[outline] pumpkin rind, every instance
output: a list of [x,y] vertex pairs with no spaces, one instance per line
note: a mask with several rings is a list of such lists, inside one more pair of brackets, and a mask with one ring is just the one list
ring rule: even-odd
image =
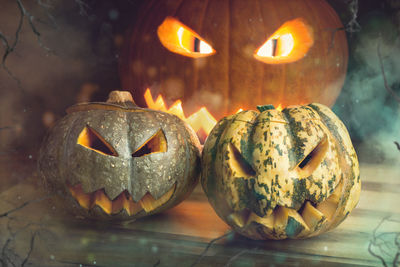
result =
[[361,187],[357,157],[345,126],[328,107],[320,104],[311,104],[306,106],[294,106],[286,108],[281,112],[275,109],[266,109],[260,113],[253,111],[244,111],[227,117],[219,121],[208,137],[204,146],[202,160],[202,186],[218,215],[238,232],[253,239],[265,239],[304,238],[317,235],[335,227],[346,217],[358,202]]
[[[162,94],[168,103],[172,103],[178,99],[182,100],[184,112],[190,115],[204,105],[218,119],[235,112],[239,109],[255,109],[256,105],[267,103],[284,106],[314,102],[322,103],[329,106],[333,105],[342,88],[347,70],[348,51],[345,31],[341,30],[343,26],[334,9],[324,0],[264,0],[260,1],[226,0],[195,1],[183,0],[154,1],[148,0],[143,6],[138,18],[126,39],[120,58],[120,74],[123,87],[134,91],[134,98],[142,107],[146,104],[143,94],[148,87],[154,95]],[[284,23],[300,17],[312,28],[314,43],[303,58],[295,62],[283,64],[267,64],[254,58],[254,52]],[[157,35],[157,29],[168,16],[175,18],[194,31],[215,49],[215,54],[207,57],[199,58],[192,58],[173,53],[163,46]]]
[[[96,103],[79,106],[72,112],[60,120],[45,139],[40,152],[39,163],[39,171],[43,177],[46,184],[52,192],[60,192],[69,202],[68,207],[73,212],[93,219],[115,219],[130,220],[156,213],[174,206],[184,199],[193,189],[196,184],[200,171],[200,161],[199,142],[194,131],[176,116],[162,112],[138,108],[132,108],[106,103]],[[144,201],[144,197],[150,194],[152,198],[158,199],[164,196],[169,190],[173,190],[171,197],[162,205],[148,212],[143,209],[136,214],[130,215],[123,209],[110,215],[99,207],[94,207],[88,210],[80,207],[76,200],[72,196],[67,186],[80,185],[84,193],[91,193],[101,190],[111,201],[117,199],[125,190],[134,202]],[[97,132],[115,151],[118,155],[107,155],[81,145],[77,143],[78,137],[85,127],[89,127]],[[167,142],[167,150],[164,152],[147,154],[140,157],[133,157],[133,153],[159,131],[162,131]]]

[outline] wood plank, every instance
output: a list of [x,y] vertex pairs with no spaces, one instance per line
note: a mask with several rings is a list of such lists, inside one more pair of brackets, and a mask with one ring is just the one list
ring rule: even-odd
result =
[[[29,242],[33,232],[39,233],[29,263],[50,266],[74,266],[81,264],[96,266],[153,266],[159,262],[159,266],[191,266],[198,258],[211,240],[227,233],[231,230],[214,212],[199,185],[188,199],[169,211],[127,224],[103,224],[76,219],[47,200],[30,204],[12,214],[11,224],[14,230],[22,230],[15,238],[13,245],[21,256],[25,255],[29,249]],[[400,200],[397,186],[398,178],[389,175],[397,175],[397,169],[379,166],[378,171],[369,166],[362,165],[363,181],[368,186],[363,186],[360,201],[357,207],[339,227],[323,235],[305,240],[255,241],[247,239],[236,234],[232,234],[211,246],[205,255],[196,266],[207,266],[224,265],[234,258],[233,266],[263,266],[267,263],[287,266],[308,265],[346,266],[361,265],[381,265],[380,260],[368,253],[368,247],[373,240],[376,227],[375,244],[371,247],[380,253],[378,243],[382,240],[389,243],[395,240],[393,233],[400,233],[400,220],[391,222],[387,220],[380,224],[385,217],[395,220],[400,216]],[[34,176],[0,193],[0,214],[28,201],[46,196],[46,192],[42,189],[40,179]],[[10,218],[0,216],[0,249],[11,235],[7,228],[10,224]],[[383,256],[389,264],[396,252],[392,246]],[[390,186],[385,182],[377,180],[376,175],[385,175],[385,180],[390,181]]]
[[370,164],[360,163],[360,176],[362,182],[373,182],[378,183],[385,184],[400,185],[400,166],[392,165]]

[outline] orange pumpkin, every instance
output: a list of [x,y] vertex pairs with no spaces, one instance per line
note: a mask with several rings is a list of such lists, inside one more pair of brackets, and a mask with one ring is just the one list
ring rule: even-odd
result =
[[348,52],[345,32],[338,29],[343,27],[336,13],[325,0],[262,0],[258,1],[226,0],[193,1],[187,0],[169,0],[165,1],[153,0],[146,3],[137,22],[125,41],[125,46],[121,54],[120,72],[123,87],[134,92],[134,98],[141,105],[145,104],[143,96],[146,89],[150,88],[153,94],[162,94],[170,103],[181,98],[186,113],[190,114],[205,105],[217,119],[235,112],[240,108],[249,109],[263,103],[270,103],[278,107],[313,102],[319,102],[329,106],[333,105],[342,88],[347,68]]

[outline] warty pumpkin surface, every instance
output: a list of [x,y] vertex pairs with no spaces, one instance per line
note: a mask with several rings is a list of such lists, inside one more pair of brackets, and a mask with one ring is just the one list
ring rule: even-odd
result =
[[321,103],[329,106],[333,105],[342,88],[347,69],[348,51],[346,36],[341,21],[332,7],[324,0],[214,0],[202,1],[180,0],[149,0],[143,5],[140,14],[131,31],[126,37],[120,56],[120,74],[123,88],[134,91],[134,99],[143,107],[146,103],[143,96],[148,87],[154,95],[160,94],[171,104],[178,99],[182,100],[184,112],[189,115],[204,106],[218,119],[235,112],[239,109],[255,109],[257,105],[268,103],[285,106],[315,102]]
[[306,238],[320,234],[335,227],[342,222],[358,202],[361,188],[358,159],[345,126],[329,108],[321,104],[311,104],[304,106],[292,106],[280,111],[270,106],[260,107],[260,112],[250,110],[229,116],[219,121],[206,140],[202,156],[202,172],[201,183],[210,202],[219,216],[239,233],[253,239],[269,239]]
[[68,209],[76,214],[95,219],[105,219],[130,220],[160,212],[177,204],[190,194],[197,182],[200,172],[200,161],[199,142],[193,130],[176,116],[162,112],[140,108],[134,105],[130,94],[122,101],[118,100],[122,92],[112,92],[108,103],[87,103],[75,105],[68,109],[68,115],[61,119],[51,131],[43,143],[38,163],[40,173],[50,191],[61,193],[65,198]]

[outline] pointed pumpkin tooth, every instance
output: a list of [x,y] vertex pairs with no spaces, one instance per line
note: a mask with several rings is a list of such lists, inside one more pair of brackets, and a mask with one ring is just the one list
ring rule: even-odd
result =
[[128,206],[124,208],[127,210],[127,211],[129,215],[134,215],[138,213],[142,210],[143,210],[142,205],[141,207],[140,203],[136,202],[133,201],[131,196],[129,196],[128,202]]
[[288,237],[290,238],[294,238],[301,234],[306,234],[310,232],[309,228],[300,215],[296,210],[279,206],[274,213],[275,215],[274,230],[279,238],[284,238]]
[[121,188],[112,188],[110,189],[109,187],[105,186],[104,188],[104,192],[107,197],[111,200],[114,200],[121,196],[121,195],[124,191],[123,189],[121,192]]
[[79,204],[82,207],[86,209],[90,209],[92,200],[91,201],[92,198],[90,193],[84,193],[81,184],[76,184],[78,185],[72,186],[67,185],[72,196]]
[[325,222],[326,218],[326,216],[316,208],[308,201],[307,201],[301,214],[302,217],[305,222],[312,232],[317,231],[320,226]]
[[285,207],[279,206],[279,207],[275,209],[274,213],[273,213],[275,217],[274,224],[274,230],[276,233],[276,237],[282,239],[286,238],[287,237],[286,232],[286,225],[287,225],[289,209]]
[[145,195],[139,202],[140,204],[146,212],[149,212],[156,209],[157,208],[168,201],[172,196],[175,190],[176,186],[176,184],[173,185],[171,189],[158,199],[154,199],[154,197],[150,195],[152,194],[146,193]]
[[338,207],[340,199],[342,196],[343,182],[341,181],[336,187],[333,193],[324,201],[318,204],[316,208],[322,213],[323,213],[325,217],[330,221],[332,217],[336,211]]
[[144,209],[142,207],[139,202],[134,202],[131,195],[127,192],[125,192],[125,199],[123,204],[123,208],[125,209],[129,216],[135,215],[136,214],[140,211]]
[[112,201],[104,194],[103,190],[97,190],[94,194],[94,202],[93,204],[98,206],[102,208],[105,213],[110,214],[112,213]]
[[122,192],[119,196],[112,201],[112,213],[118,213],[124,206],[125,202],[127,202],[125,194],[125,192]]
[[332,218],[332,217],[336,211],[338,206],[338,202],[336,202],[336,199],[331,199],[329,196],[329,198],[322,202],[318,204],[316,208],[328,219],[326,220],[331,220]]
[[343,194],[342,193],[343,183],[341,180],[338,185],[336,187],[334,191],[329,197],[328,200],[329,198],[332,202],[336,203],[339,203],[340,199]]
[[288,217],[287,224],[285,229],[286,235],[290,238],[295,238],[301,235],[306,235],[310,233],[310,229],[302,217],[296,210],[290,209],[288,211]]
[[[248,219],[246,225],[250,225],[252,223],[256,223],[263,227],[258,227],[256,228],[252,227],[246,228],[246,233],[252,235],[250,236],[259,237],[259,239],[266,239],[264,238],[272,239],[276,239],[274,236],[274,222],[275,218],[274,214],[267,215],[263,217],[258,216],[258,215],[253,212],[248,216]],[[262,231],[263,233],[259,232]]]
[[155,203],[155,199],[150,195],[152,194],[146,193],[139,202],[143,209],[147,212],[149,212],[155,209],[156,207]]
[[129,215],[134,215],[138,213],[143,210],[142,205],[141,207],[140,203],[130,202],[129,207],[129,211],[130,209]]
[[247,223],[248,224],[252,223],[250,222],[255,222],[260,224],[267,228],[267,229],[272,231],[274,227],[275,216],[272,214],[268,216],[262,217],[259,216],[253,212],[252,212],[248,218]]

